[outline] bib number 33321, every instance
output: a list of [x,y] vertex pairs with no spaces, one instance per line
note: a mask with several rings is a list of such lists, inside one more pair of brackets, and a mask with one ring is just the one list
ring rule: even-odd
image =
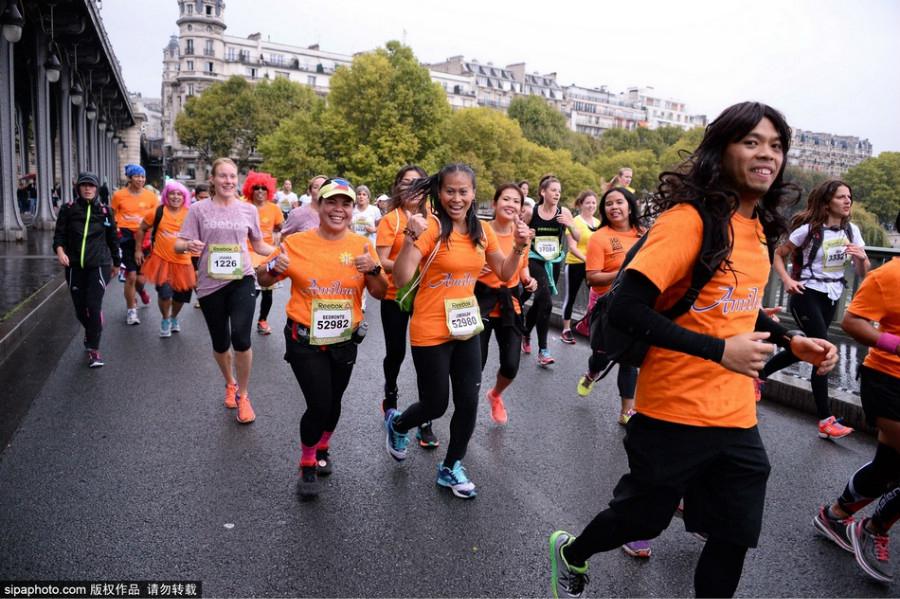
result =
[[462,340],[468,339],[482,332],[484,328],[478,303],[475,296],[465,298],[444,300],[447,326],[451,337]]
[[210,277],[219,280],[235,280],[243,278],[242,247],[238,244],[209,244],[207,272]]

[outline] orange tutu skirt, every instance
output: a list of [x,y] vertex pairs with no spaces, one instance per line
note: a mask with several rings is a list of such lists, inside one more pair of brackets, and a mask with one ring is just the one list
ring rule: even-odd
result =
[[181,292],[192,290],[196,285],[196,276],[192,263],[182,264],[168,262],[156,254],[152,254],[141,266],[141,272],[147,280],[158,286],[168,283],[173,290]]

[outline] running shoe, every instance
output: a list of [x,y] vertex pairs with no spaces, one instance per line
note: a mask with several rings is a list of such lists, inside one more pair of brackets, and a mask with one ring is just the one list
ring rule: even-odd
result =
[[226,408],[233,409],[237,408],[237,404],[238,384],[226,384],[226,388],[224,404]]
[[126,325],[137,325],[142,324],[138,316],[136,309],[132,308],[127,310],[126,319]]
[[316,449],[316,468],[319,475],[326,476],[332,474],[332,463],[330,458],[329,449]]
[[401,413],[395,409],[389,409],[385,415],[384,424],[386,432],[386,448],[389,455],[398,461],[402,461],[406,459],[407,455],[407,448],[409,441],[407,433],[399,433],[395,431],[393,426],[394,422]]
[[88,364],[90,368],[98,368],[104,366],[104,363],[98,350],[89,350],[88,355]]
[[866,524],[872,519],[865,518],[851,523],[848,530],[857,562],[866,574],[878,581],[888,583],[893,582],[893,576],[890,565],[889,546],[889,535],[881,535],[869,532],[866,528]]
[[450,488],[453,494],[457,497],[464,499],[469,499],[474,498],[477,494],[474,483],[468,479],[464,468],[458,459],[451,469],[446,466],[442,463],[438,464],[438,473],[436,483],[440,486]]
[[526,337],[523,336],[522,341],[522,353],[527,354],[531,354],[532,349],[531,348],[530,338]]
[[300,477],[297,484],[297,490],[298,496],[302,499],[310,499],[317,496],[321,489],[321,484],[319,480],[316,466],[301,466]]
[[199,309],[201,306],[199,300],[198,300],[194,302],[193,307]]
[[248,424],[253,422],[256,417],[249,398],[247,394],[240,394],[237,401],[237,421],[242,424]]
[[118,276],[118,281],[124,283],[126,280],[126,273],[124,268],[120,268]]
[[259,320],[257,324],[257,332],[262,335],[269,335],[272,333],[272,329],[265,320]]
[[563,343],[569,344],[573,345],[576,344],[576,340],[571,330],[567,329],[561,332],[560,338]]
[[439,442],[432,429],[432,424],[430,421],[422,424],[417,430],[416,437],[421,447],[429,449],[433,449],[439,447]]
[[852,516],[842,519],[835,518],[830,515],[828,506],[822,506],[814,517],[812,522],[817,530],[844,550],[849,552],[853,552],[853,547],[848,533],[850,525],[855,521]]
[[488,401],[491,407],[491,418],[496,424],[505,425],[508,421],[508,415],[501,395],[496,393],[493,388],[488,391],[487,396]]
[[162,338],[166,338],[171,337],[172,333],[171,326],[171,321],[165,318],[161,320],[159,336]]
[[538,364],[542,367],[546,367],[555,363],[555,359],[550,355],[549,349],[540,349],[538,355]]
[[591,377],[590,373],[587,373],[579,379],[577,386],[577,392],[579,396],[584,397],[590,394],[593,386],[596,381]]
[[625,426],[636,412],[634,409],[630,409],[625,412],[620,414],[618,418],[618,424]]
[[180,324],[179,323],[177,318],[172,316],[169,320],[170,325],[170,329],[172,333],[176,333],[181,332]]
[[842,424],[841,419],[832,416],[827,419],[818,423],[818,437],[825,439],[840,439],[854,432],[854,429],[846,426]]
[[622,548],[624,552],[633,557],[640,558],[649,558],[651,555],[651,544],[649,540],[638,540],[623,544]]
[[150,301],[150,297],[146,290],[145,289],[141,289],[137,292],[141,300],[144,305],[149,305]]
[[570,565],[563,554],[563,549],[574,541],[575,537],[569,533],[561,530],[557,530],[551,534],[549,541],[551,572],[551,586],[552,596],[556,599],[563,597],[576,598],[581,597],[585,586],[590,582],[587,573],[588,565],[577,567]]

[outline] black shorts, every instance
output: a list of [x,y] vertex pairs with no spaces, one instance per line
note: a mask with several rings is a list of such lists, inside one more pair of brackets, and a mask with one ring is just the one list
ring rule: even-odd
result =
[[617,484],[609,507],[618,515],[637,524],[663,530],[671,519],[680,499],[684,498],[685,527],[690,531],[702,533],[746,547],[756,547],[761,529],[767,479],[771,468],[757,426],[748,429],[692,426],[664,421],[637,414],[628,421],[625,443],[630,470]]
[[862,365],[859,369],[860,377],[860,395],[866,421],[870,426],[875,426],[878,417],[896,421],[900,421],[900,379],[878,370]]
[[[121,266],[127,272],[133,272],[140,273],[140,267],[136,262],[134,257],[136,246],[136,240],[132,231],[128,229],[120,229],[121,235],[119,241],[119,245],[121,253]],[[145,258],[147,257],[145,252]]]
[[173,289],[170,284],[164,283],[163,285],[154,287],[160,299],[165,300],[171,299],[180,303],[190,303],[193,291],[189,290],[180,292]]

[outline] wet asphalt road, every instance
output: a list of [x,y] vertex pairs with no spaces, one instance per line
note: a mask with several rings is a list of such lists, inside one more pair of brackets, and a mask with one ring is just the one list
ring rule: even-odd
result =
[[[550,347],[559,362],[544,371],[528,356],[506,399],[511,421],[505,428],[492,425],[484,402],[465,463],[480,493],[473,502],[457,499],[435,485],[435,468],[443,449],[430,452],[411,446],[410,458],[400,466],[385,454],[380,406],[382,336],[377,302],[370,300],[371,325],[345,398],[342,418],[331,446],[335,469],[317,501],[300,503],[294,494],[303,396],[282,356],[285,288],[275,291],[271,337],[254,336],[254,367],[250,391],[258,417],[254,424],[240,427],[222,404],[222,386],[200,311],[186,306],[182,319],[183,332],[168,339],[158,339],[159,314],[153,305],[140,311],[143,325],[126,328],[120,283],[112,283],[106,298],[107,325],[102,346],[107,367],[89,372],[78,335],[58,350],[64,354],[0,461],[0,579],[201,579],[206,596],[526,596],[549,596],[548,534],[558,527],[577,533],[604,506],[625,466],[613,376],[598,385],[587,400],[575,395],[575,383],[589,357],[586,346],[565,347],[553,337]],[[897,596],[898,589],[868,581],[849,555],[815,534],[810,521],[818,505],[839,493],[847,477],[874,453],[873,439],[857,434],[835,444],[817,439],[813,417],[769,404],[760,405],[761,428],[773,466],[760,549],[749,552],[738,596]],[[702,546],[676,519],[653,545],[653,558],[639,562],[617,550],[592,558],[588,596],[693,596],[692,571]],[[415,396],[415,373],[409,356],[400,377],[401,407]],[[434,423],[439,438],[447,441],[448,417]],[[492,380],[497,358],[492,352],[484,381]]]

